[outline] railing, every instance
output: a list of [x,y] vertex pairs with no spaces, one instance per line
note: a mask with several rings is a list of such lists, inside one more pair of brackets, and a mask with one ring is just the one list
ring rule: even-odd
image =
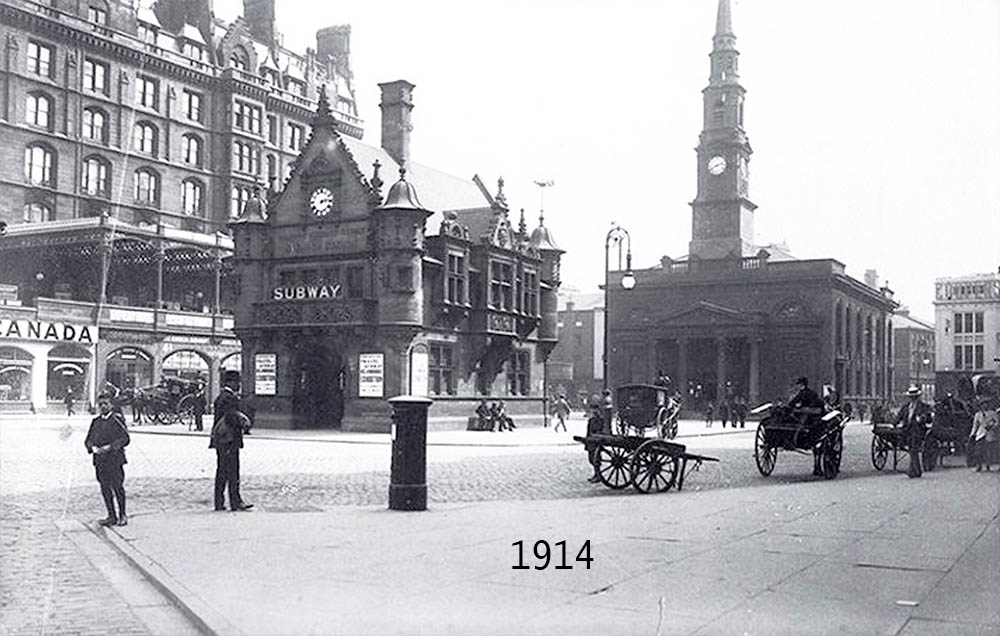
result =
[[202,313],[168,309],[157,310],[147,307],[113,304],[102,305],[98,317],[98,304],[91,302],[42,298],[36,299],[36,307],[2,307],[4,314],[17,314],[18,318],[36,317],[42,320],[77,323],[93,325],[97,316],[96,324],[106,327],[116,327],[198,335],[217,334],[233,337],[232,331],[234,319],[231,314]]

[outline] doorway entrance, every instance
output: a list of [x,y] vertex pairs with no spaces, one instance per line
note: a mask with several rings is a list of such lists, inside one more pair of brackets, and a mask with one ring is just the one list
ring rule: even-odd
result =
[[343,363],[340,355],[319,347],[310,347],[298,353],[295,361],[294,372],[295,383],[293,395],[293,410],[296,426],[306,428],[340,428],[344,410]]

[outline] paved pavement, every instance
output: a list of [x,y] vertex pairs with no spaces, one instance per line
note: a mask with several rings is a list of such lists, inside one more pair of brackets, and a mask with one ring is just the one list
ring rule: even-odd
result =
[[[725,635],[820,634],[898,635],[997,634],[1000,630],[1000,573],[999,476],[952,467],[916,480],[893,474],[742,489],[719,489],[645,496],[630,492],[579,499],[432,504],[427,512],[399,513],[381,506],[339,507],[313,513],[264,510],[243,513],[200,511],[157,513],[108,534],[116,546],[198,612],[209,628],[220,634],[657,634]],[[539,540],[548,541],[553,559],[545,569],[534,551]],[[573,557],[589,541],[591,568]],[[562,560],[561,541],[565,541],[567,569],[555,569]],[[524,569],[520,569],[517,542],[524,541]]]

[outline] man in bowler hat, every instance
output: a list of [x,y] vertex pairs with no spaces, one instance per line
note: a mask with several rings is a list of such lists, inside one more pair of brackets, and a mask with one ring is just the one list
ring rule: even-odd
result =
[[228,486],[230,508],[234,511],[243,511],[251,509],[253,505],[242,501],[239,490],[240,475],[239,456],[243,443],[243,435],[249,428],[249,420],[243,412],[240,395],[240,377],[237,371],[225,371],[223,377],[223,388],[214,402],[214,421],[210,436],[210,448],[216,449],[217,465],[214,494],[215,510],[225,510],[224,494]]

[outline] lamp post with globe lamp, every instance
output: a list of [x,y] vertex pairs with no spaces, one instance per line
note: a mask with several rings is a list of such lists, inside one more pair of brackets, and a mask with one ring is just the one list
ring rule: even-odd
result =
[[618,271],[621,271],[622,249],[624,244],[626,255],[626,269],[621,281],[622,288],[629,291],[635,287],[636,281],[631,265],[631,245],[629,232],[617,224],[613,224],[606,237],[605,246],[604,314],[602,367],[603,371],[603,389],[608,389],[608,352],[609,348],[608,341],[610,312],[609,303],[610,275],[610,250],[613,243],[618,246]]

